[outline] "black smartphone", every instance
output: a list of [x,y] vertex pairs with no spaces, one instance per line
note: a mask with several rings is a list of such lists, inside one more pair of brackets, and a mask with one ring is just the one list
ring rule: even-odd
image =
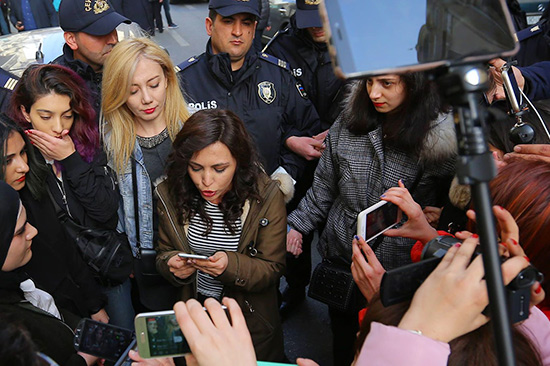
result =
[[75,330],[74,345],[76,350],[88,354],[111,361],[115,361],[119,360],[135,338],[134,332],[130,330],[112,325],[99,322],[89,319],[82,319]]

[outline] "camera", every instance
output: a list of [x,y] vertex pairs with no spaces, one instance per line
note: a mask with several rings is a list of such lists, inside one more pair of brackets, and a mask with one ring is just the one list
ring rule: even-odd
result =
[[[386,272],[382,280],[380,293],[382,302],[384,306],[389,306],[412,298],[418,288],[439,263],[448,250],[454,245],[462,241],[452,236],[438,236],[427,243],[422,252],[421,261],[391,270]],[[544,275],[533,266],[529,265],[528,267],[520,271],[518,275],[505,287],[508,311],[512,323],[520,322],[528,318],[529,314],[530,296],[530,288],[536,281],[543,282]],[[472,256],[472,260],[482,252],[476,250]],[[508,259],[501,257],[502,263]],[[489,315],[485,309],[484,314]]]

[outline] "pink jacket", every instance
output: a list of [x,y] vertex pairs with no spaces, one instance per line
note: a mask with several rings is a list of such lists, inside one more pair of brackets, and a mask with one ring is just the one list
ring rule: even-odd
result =
[[[430,338],[391,326],[387,326],[376,322],[371,325],[371,330],[365,340],[355,366],[379,365],[390,366],[394,365],[399,366],[403,365],[414,366],[438,366],[447,365],[447,360],[451,350],[447,343],[436,341]],[[519,326],[526,336],[530,338],[541,354],[543,366],[550,366],[550,320],[537,308],[532,306],[529,318]]]

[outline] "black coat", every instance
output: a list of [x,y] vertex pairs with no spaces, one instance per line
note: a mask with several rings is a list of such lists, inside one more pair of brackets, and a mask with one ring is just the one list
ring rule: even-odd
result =
[[231,72],[231,65],[228,53],[212,54],[209,40],[207,47],[207,52],[197,57],[194,57],[179,65],[182,89],[192,110],[223,108],[231,110],[241,118],[254,141],[264,164],[266,172],[270,174],[281,165],[296,179],[305,166],[305,159],[287,149],[285,145],[286,139],[291,136],[312,136],[320,132],[320,121],[314,107],[304,94],[299,93],[300,86],[291,74],[285,62],[269,55],[256,53],[251,49],[247,54],[243,65],[237,73]]
[[96,114],[96,121],[99,117],[101,108],[101,92],[102,74],[101,72],[97,73],[93,70],[91,66],[80,60],[74,58],[74,53],[66,43],[63,47],[63,54],[55,59],[52,63],[61,65],[69,68],[75,72],[81,77],[83,78],[88,88],[91,95],[91,102]]
[[[117,181],[112,171],[107,165],[106,153],[100,149],[91,163],[86,163],[76,151],[59,163],[63,166],[63,183],[59,182],[51,169],[47,179],[48,188],[60,207],[83,226],[110,229],[115,229],[118,221],[118,216],[117,212],[120,199]],[[40,152],[36,149],[35,154],[41,164],[46,164]],[[67,196],[63,199],[62,188]]]
[[8,104],[14,89],[19,78],[16,76],[0,68],[0,113],[7,111]]
[[293,74],[302,84],[315,107],[321,119],[321,129],[326,130],[332,125],[342,108],[343,93],[341,90],[344,82],[335,76],[330,56],[326,44],[314,42],[307,31],[296,28],[295,14],[293,15],[289,26],[277,34],[264,50],[265,52],[288,62]]
[[[58,16],[51,0],[28,0],[37,28],[55,27],[59,25]],[[9,0],[10,12],[10,19],[14,26],[15,26],[18,21],[23,22],[22,4],[22,0]]]
[[9,293],[3,292],[0,298],[0,312],[13,321],[23,325],[29,332],[31,338],[40,352],[44,353],[62,366],[86,366],[85,360],[79,355],[76,352],[73,345],[74,334],[70,327],[65,323],[52,315],[43,311],[24,300],[20,293],[15,290]]
[[81,317],[88,317],[105,307],[105,299],[91,271],[83,261],[74,242],[67,236],[57,217],[53,204],[47,194],[40,200],[34,199],[26,186],[19,192],[22,201],[27,211],[28,221],[37,228],[39,234],[33,239],[32,250],[33,254],[31,260],[21,269],[31,277],[38,287],[42,288],[53,296],[58,307],[65,309]]
[[151,3],[147,0],[122,0],[122,14],[133,22],[137,23],[143,29],[151,33],[154,33],[153,20],[153,8]]

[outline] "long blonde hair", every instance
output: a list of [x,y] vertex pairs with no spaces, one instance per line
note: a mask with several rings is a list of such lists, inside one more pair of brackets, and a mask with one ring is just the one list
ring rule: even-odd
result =
[[136,138],[134,122],[134,116],[126,104],[129,96],[131,83],[137,64],[141,58],[146,58],[159,64],[163,70],[167,81],[166,99],[164,110],[167,128],[170,139],[174,140],[182,125],[189,116],[186,104],[180,88],[173,64],[167,52],[161,48],[154,42],[146,38],[125,39],[114,47],[104,66],[102,89],[102,122],[104,126],[103,132],[107,154],[117,173],[123,172],[134,150]]

